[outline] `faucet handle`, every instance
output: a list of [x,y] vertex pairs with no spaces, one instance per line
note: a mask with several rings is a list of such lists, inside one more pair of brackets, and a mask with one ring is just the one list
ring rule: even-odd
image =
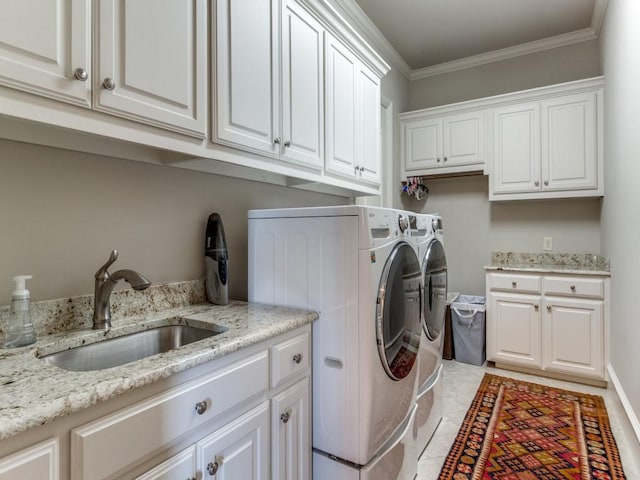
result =
[[109,258],[105,264],[97,271],[95,275],[96,279],[103,278],[106,274],[108,277],[107,269],[117,260],[118,256],[118,252],[114,249],[111,253]]

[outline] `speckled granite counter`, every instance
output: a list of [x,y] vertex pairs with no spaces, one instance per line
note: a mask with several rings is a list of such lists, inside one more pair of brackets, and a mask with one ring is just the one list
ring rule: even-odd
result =
[[610,276],[609,263],[609,259],[596,254],[547,253],[527,253],[505,252],[493,252],[491,265],[483,267],[487,270],[497,270],[520,271],[546,273],[557,273]]
[[[315,312],[232,301],[228,306],[218,306],[207,304],[182,306],[114,321],[112,330],[108,333],[84,329],[41,335],[35,345],[11,350],[0,349],[0,440],[104,401],[171,375],[226,355],[314,321],[319,316]],[[223,333],[170,351],[128,364],[103,370],[84,372],[69,372],[43,362],[39,356],[96,341],[105,336],[111,337],[168,324],[186,324],[205,328],[220,327],[227,328]]]

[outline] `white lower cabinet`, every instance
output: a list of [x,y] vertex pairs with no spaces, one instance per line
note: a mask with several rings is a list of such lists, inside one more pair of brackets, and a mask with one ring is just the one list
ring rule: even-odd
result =
[[608,356],[608,300],[609,278],[604,276],[506,273],[488,273],[486,280],[488,304],[487,313],[487,358],[495,363],[597,380],[606,380],[605,366]]
[[311,325],[305,326],[188,370],[103,403],[26,432],[19,438],[1,442],[0,480],[21,478],[44,480],[110,480],[122,478],[144,480],[305,480],[311,479],[311,368]]
[[311,442],[310,413],[310,384],[307,377],[273,398],[272,403],[272,451],[273,459],[272,480],[295,480],[311,478],[311,471],[310,450],[308,446]]
[[59,443],[57,438],[53,438],[24,449],[4,458],[0,459],[0,480],[30,479],[47,480],[57,480],[61,478],[59,472]]
[[195,472],[197,468],[196,459],[196,449],[194,445],[174,456],[147,472],[140,476],[136,477],[136,480],[170,480],[177,479],[192,480],[196,478]]
[[229,480],[239,479],[248,480],[269,480],[269,426],[270,422],[269,409],[269,402],[265,401],[257,407],[197,443],[198,468],[202,479]]

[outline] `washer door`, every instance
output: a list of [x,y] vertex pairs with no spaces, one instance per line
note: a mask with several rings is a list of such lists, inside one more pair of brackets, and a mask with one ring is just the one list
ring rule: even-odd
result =
[[446,305],[447,289],[447,268],[445,252],[442,244],[438,239],[433,239],[428,245],[424,258],[422,271],[424,290],[422,303],[423,317],[423,324],[425,333],[431,341],[437,340],[443,330]]
[[407,242],[401,242],[394,248],[385,265],[382,275],[378,291],[376,315],[377,323],[377,341],[379,353],[386,372],[393,380],[400,380],[409,375],[416,361],[421,334],[420,329],[421,273],[419,261],[413,249]]

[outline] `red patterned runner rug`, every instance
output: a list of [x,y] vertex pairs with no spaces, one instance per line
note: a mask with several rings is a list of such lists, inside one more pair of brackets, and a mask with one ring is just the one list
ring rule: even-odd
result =
[[564,390],[493,375],[486,373],[441,470],[439,480],[587,480],[591,479],[620,480],[625,478],[618,451],[609,423],[603,397]]

